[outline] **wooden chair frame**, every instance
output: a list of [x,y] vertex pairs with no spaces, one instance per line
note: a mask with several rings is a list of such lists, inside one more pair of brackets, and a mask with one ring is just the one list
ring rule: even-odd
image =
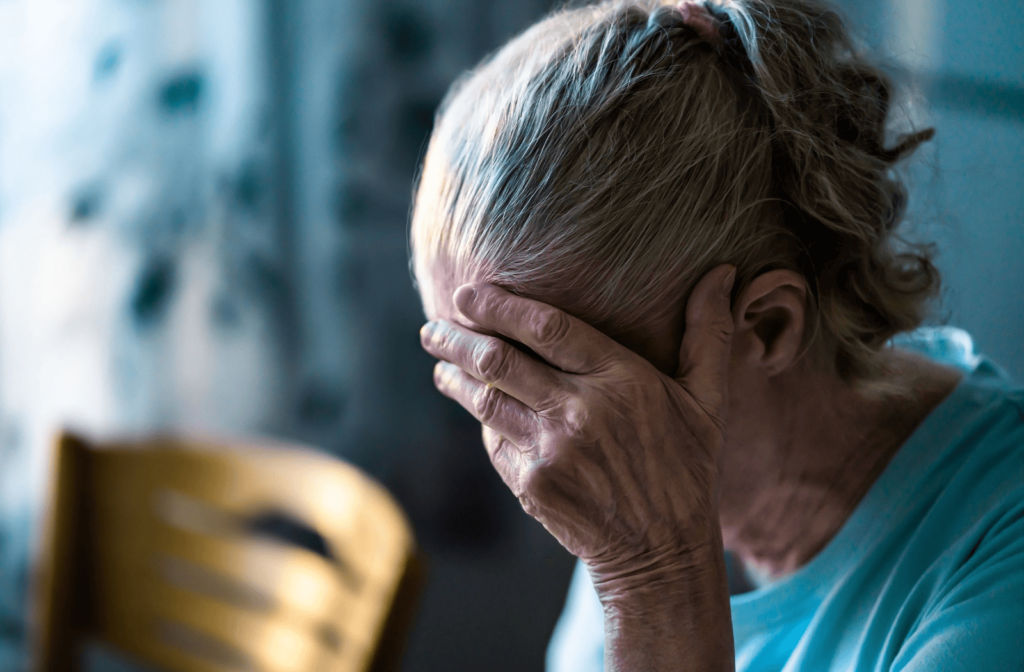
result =
[[[152,623],[171,624],[183,632],[198,632],[210,642],[205,648],[236,652],[259,672],[380,672],[397,668],[423,576],[421,560],[404,514],[384,489],[350,465],[314,451],[278,444],[238,444],[167,436],[97,444],[65,432],[56,441],[49,500],[30,606],[34,631],[34,668],[42,672],[69,672],[79,669],[83,641],[101,639],[145,664],[175,672],[227,672],[240,666],[196,653],[200,647],[159,634]],[[257,504],[307,522],[326,543],[326,553],[291,547],[239,524],[259,512]],[[185,585],[175,585],[172,574],[185,572]]]

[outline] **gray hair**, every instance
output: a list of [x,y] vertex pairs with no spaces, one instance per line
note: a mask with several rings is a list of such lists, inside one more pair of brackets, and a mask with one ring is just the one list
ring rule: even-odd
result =
[[808,337],[828,344],[841,377],[851,382],[868,379],[875,370],[875,352],[896,333],[918,327],[940,280],[926,249],[904,245],[895,235],[905,197],[891,166],[929,136],[930,130],[903,138],[892,150],[884,147],[891,86],[884,74],[855,54],[839,16],[817,0],[720,0],[706,5],[727,32],[726,48],[710,44],[684,22],[679,9],[649,0],[633,0],[560,10],[526,31],[453,85],[439,112],[418,183],[410,239],[418,274],[430,260],[444,259],[471,274],[522,295],[550,302],[613,336],[641,327],[665,323],[681,312],[696,280],[718,263],[737,265],[737,293],[759,273],[780,267],[800,272],[807,281],[811,299]]

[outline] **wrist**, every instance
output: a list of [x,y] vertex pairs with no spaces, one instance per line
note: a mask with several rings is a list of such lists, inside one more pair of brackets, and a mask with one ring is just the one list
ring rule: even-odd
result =
[[592,558],[585,561],[593,584],[602,602],[613,603],[634,595],[652,594],[665,596],[686,588],[691,585],[704,586],[721,570],[723,577],[725,572],[724,556],[720,528],[708,525],[701,530],[700,539],[693,539],[693,535],[688,535],[687,543],[661,547],[657,549],[615,554],[613,558]]
[[719,543],[695,548],[674,557],[648,558],[649,562],[635,565],[632,571],[623,569],[601,573],[591,569],[592,577],[604,610],[606,662],[608,670],[727,670],[734,669],[734,658],[731,616],[724,557],[719,536]]
[[607,616],[627,618],[634,612],[648,615],[659,608],[669,609],[687,605],[704,606],[708,601],[729,600],[724,555],[721,549],[711,544],[678,552],[644,556],[614,567],[590,567],[591,579]]

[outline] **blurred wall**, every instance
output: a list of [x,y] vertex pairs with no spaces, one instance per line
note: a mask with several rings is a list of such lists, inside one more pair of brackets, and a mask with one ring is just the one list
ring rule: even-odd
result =
[[983,3],[960,3],[949,0],[846,0],[842,6],[852,22],[883,59],[907,93],[897,115],[912,119],[919,127],[934,126],[937,134],[907,164],[910,193],[908,228],[918,238],[938,243],[938,263],[945,283],[937,321],[964,327],[975,337],[976,347],[1020,380],[1024,378],[1024,192],[1019,185],[1024,183],[1024,49],[1020,38],[1024,33],[1024,13],[1016,0],[993,0]]
[[[524,514],[489,467],[472,418],[436,393],[416,332],[424,319],[407,270],[405,233],[412,181],[437,104],[452,78],[546,11],[547,0],[436,0],[373,2],[362,0],[0,0],[0,670],[19,669],[16,649],[2,644],[20,639],[27,548],[54,427],[66,423],[96,434],[173,427],[223,432],[267,432],[304,440],[358,463],[391,487],[407,509],[431,558],[430,577],[405,664],[407,670],[539,670],[545,643],[563,598],[572,559]],[[845,9],[911,92],[896,114],[917,125],[934,124],[939,134],[907,167],[912,197],[909,224],[919,236],[937,239],[947,287],[940,319],[969,328],[981,350],[1024,377],[1021,312],[1024,308],[1021,170],[1024,74],[1018,36],[1024,33],[1020,11],[1008,0],[961,7],[933,0],[847,2]]]
[[489,466],[473,419],[433,390],[430,359],[419,348],[418,330],[424,319],[407,267],[406,225],[413,177],[436,107],[452,78],[547,9],[543,2],[403,2],[247,0],[0,0],[0,670],[19,670],[28,548],[46,473],[51,435],[61,425],[98,435],[172,428],[229,433],[270,433],[304,440],[354,461],[385,482],[406,506],[429,560],[430,578],[410,645],[407,670],[537,669],[563,598],[572,560],[539,525],[526,517]]
[[[177,426],[221,432],[275,431],[288,426],[290,306],[282,291],[288,260],[282,253],[278,190],[271,179],[276,164],[266,10],[261,3],[235,0],[136,3],[113,0],[4,0],[0,8],[0,641],[21,638],[28,531],[36,515],[53,432],[64,424],[96,435]],[[0,670],[19,670],[9,647],[0,646]]]

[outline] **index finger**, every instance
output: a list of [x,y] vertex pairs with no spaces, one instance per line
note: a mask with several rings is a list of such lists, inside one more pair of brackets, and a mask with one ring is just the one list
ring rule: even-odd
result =
[[472,284],[459,287],[453,297],[456,307],[467,317],[484,328],[492,330],[517,341],[528,347],[550,364],[566,372],[586,375],[607,367],[616,353],[624,347],[584,322],[548,304],[518,296],[496,286],[488,284]]

